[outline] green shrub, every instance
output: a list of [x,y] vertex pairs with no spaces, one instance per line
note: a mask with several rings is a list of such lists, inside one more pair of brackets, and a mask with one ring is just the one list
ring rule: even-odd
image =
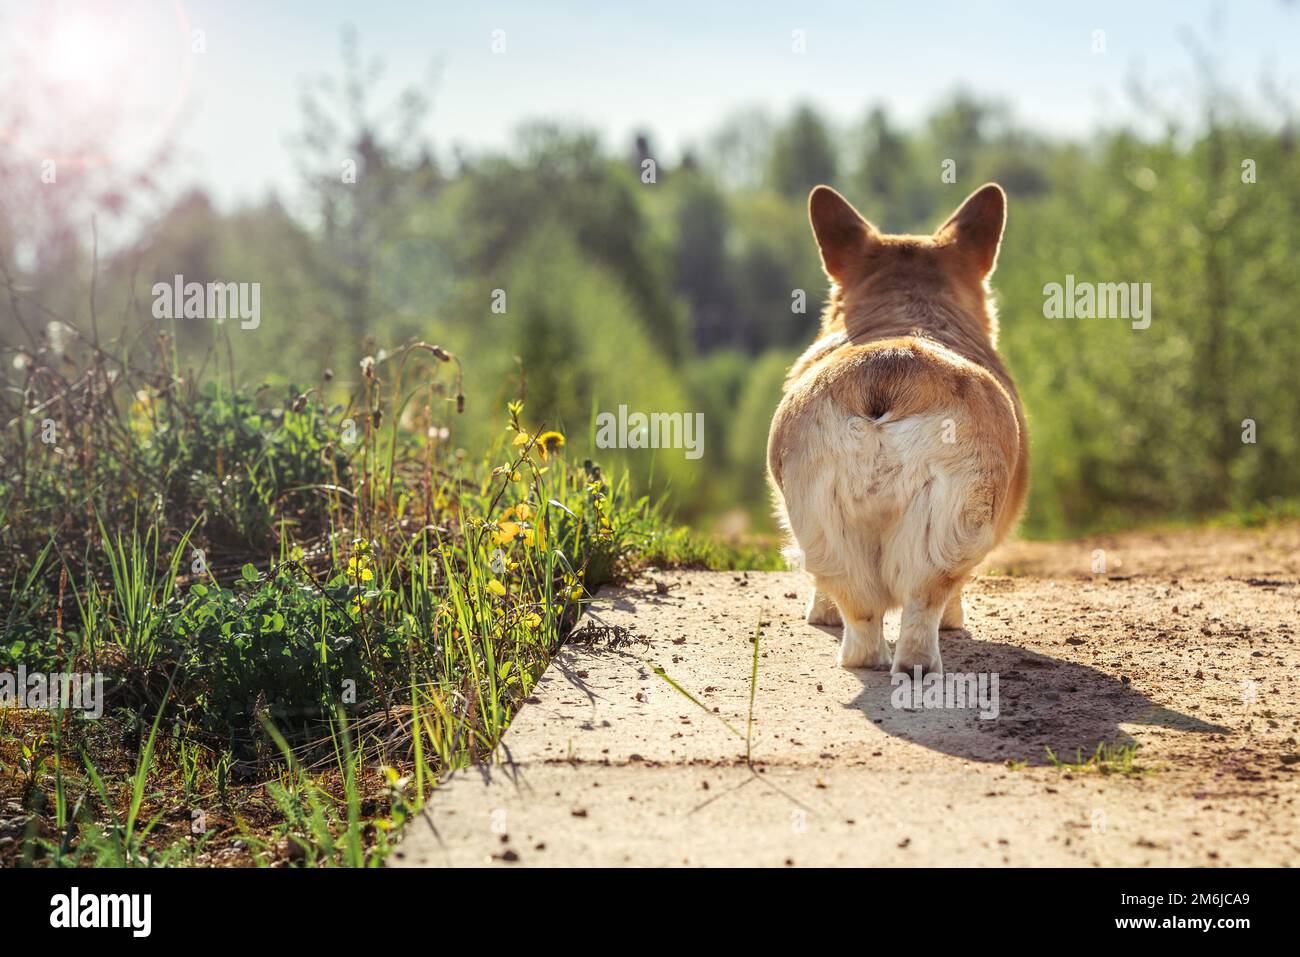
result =
[[364,605],[382,598],[382,590],[342,573],[320,587],[299,564],[283,564],[265,576],[248,564],[232,588],[195,583],[168,620],[169,635],[161,642],[168,656],[180,666],[178,697],[194,726],[228,739],[248,738],[257,734],[260,710],[288,734],[323,725],[347,692],[355,692],[354,702],[372,697],[381,680],[380,669],[399,656],[394,633],[379,628],[367,643],[359,613]]

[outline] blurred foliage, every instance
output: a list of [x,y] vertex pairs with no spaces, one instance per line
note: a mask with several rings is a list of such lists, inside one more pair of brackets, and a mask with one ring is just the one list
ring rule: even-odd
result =
[[[365,77],[353,56],[346,82],[307,99],[301,143],[303,188],[292,213],[277,199],[227,213],[194,191],[143,224],[134,243],[100,258],[97,300],[130,305],[98,316],[99,335],[147,345],[156,335],[148,288],[161,279],[260,281],[263,318],[256,332],[191,319],[164,324],[197,377],[213,352],[227,353],[245,381],[318,382],[330,370],[337,391],[354,385],[363,355],[382,356],[412,338],[436,338],[462,358],[469,405],[447,441],[473,451],[497,428],[504,401],[524,396],[539,422],[562,429],[581,447],[600,411],[704,412],[706,452],[694,462],[677,450],[599,452],[604,459],[627,465],[645,492],[671,491],[680,516],[702,523],[724,516],[771,527],[763,474],[766,430],[786,365],[815,334],[825,285],[804,211],[808,186],[831,180],[882,230],[929,232],[975,185],[995,179],[1010,193],[1009,222],[996,276],[1004,352],[1020,385],[1031,425],[1035,461],[1026,532],[1050,536],[1133,522],[1267,508],[1300,495],[1296,462],[1300,397],[1292,386],[1300,345],[1292,333],[1300,183],[1293,122],[1270,127],[1206,84],[1198,118],[1167,119],[1146,110],[1130,129],[1121,122],[1077,142],[1048,138],[1018,125],[1007,106],[959,93],[920,124],[904,128],[880,105],[841,128],[804,103],[784,117],[743,112],[671,165],[643,133],[628,150],[613,150],[589,132],[544,122],[525,127],[506,151],[442,158],[417,136],[424,100],[408,94],[386,113],[368,106]],[[54,315],[88,335],[90,260],[82,205],[45,203],[0,215],[0,257],[19,293],[0,295],[4,379],[21,391],[23,357],[77,345],[53,342],[47,326]],[[1043,286],[1069,275],[1090,282],[1150,282],[1154,309],[1151,328],[1134,331],[1124,319],[1045,319]],[[40,257],[19,255],[36,213],[44,217]],[[339,174],[339,155],[352,157],[356,179]],[[1257,443],[1242,442],[1245,419],[1256,422]],[[1259,182],[1243,182],[1245,160],[1253,162]],[[941,178],[948,160],[955,163],[956,183]]]

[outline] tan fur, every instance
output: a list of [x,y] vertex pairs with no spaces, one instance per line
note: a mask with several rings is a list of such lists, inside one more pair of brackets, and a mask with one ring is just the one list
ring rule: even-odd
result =
[[1015,525],[1029,481],[1024,417],[1015,388],[996,351],[997,322],[985,281],[995,265],[1006,201],[997,185],[977,189],[933,236],[882,236],[831,188],[819,187],[810,195],[810,216],[832,286],[818,339],[792,367],[769,434],[768,467],[780,514],[818,588],[809,621],[846,624],[840,662],[848,666],[889,664],[879,621],[888,607],[905,610],[892,670],[940,669],[937,628],[961,625],[960,587],[971,568]]

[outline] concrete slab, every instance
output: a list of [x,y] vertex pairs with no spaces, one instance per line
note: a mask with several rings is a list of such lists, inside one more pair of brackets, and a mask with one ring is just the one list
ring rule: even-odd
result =
[[[896,707],[888,674],[837,668],[837,632],[801,621],[810,583],[800,573],[663,573],[603,593],[578,631],[589,639],[565,645],[508,731],[493,763],[453,775],[440,786],[392,859],[392,865],[639,865],[1281,865],[1300,861],[1297,747],[1300,659],[1294,631],[1298,588],[1260,587],[1214,573],[1179,581],[1155,563],[1120,579],[1071,573],[1047,563],[1032,577],[978,577],[967,591],[967,633],[943,637],[947,671],[998,674],[998,716],[984,719],[977,708]],[[1090,755],[1101,742],[1137,743],[1137,773],[1061,769],[1047,755]],[[755,633],[759,635],[759,666],[747,764],[746,735]],[[659,667],[704,707],[698,706],[656,674]]]

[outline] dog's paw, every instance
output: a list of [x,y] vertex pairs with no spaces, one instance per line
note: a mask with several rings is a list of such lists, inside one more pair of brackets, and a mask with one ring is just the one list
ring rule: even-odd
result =
[[842,644],[838,656],[838,662],[841,667],[848,669],[889,670],[890,665],[890,657],[887,651],[883,653],[870,649],[858,648],[849,648]]
[[841,667],[853,669],[887,670],[890,665],[890,654],[882,635],[873,632],[868,628],[846,626],[839,651],[838,662]]
[[835,627],[843,626],[842,618],[838,608],[833,600],[817,591],[810,600],[806,613],[805,619],[808,624]]
[[940,654],[904,654],[896,652],[890,669],[891,675],[898,674],[905,674],[909,676],[915,676],[917,667],[921,668],[920,673],[922,677],[928,674],[943,674],[943,668]]

